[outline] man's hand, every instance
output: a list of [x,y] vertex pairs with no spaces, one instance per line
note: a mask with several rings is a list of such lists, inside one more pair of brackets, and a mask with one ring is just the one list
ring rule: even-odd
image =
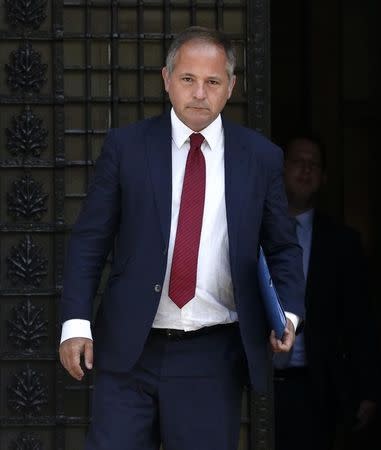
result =
[[354,431],[361,431],[365,429],[374,419],[376,412],[377,408],[377,404],[373,401],[367,400],[363,400],[360,404],[356,415],[357,423],[354,428]]
[[283,335],[282,340],[276,339],[274,330],[271,331],[270,338],[270,342],[273,353],[286,352],[290,351],[295,340],[295,330],[293,325],[291,321],[287,317],[286,328]]
[[91,339],[77,337],[79,338],[71,338],[66,340],[61,344],[59,349],[60,359],[61,363],[70,374],[71,376],[80,381],[83,377],[84,373],[80,365],[80,358],[83,353],[84,356],[85,365],[87,369],[91,370],[93,365],[93,343]]

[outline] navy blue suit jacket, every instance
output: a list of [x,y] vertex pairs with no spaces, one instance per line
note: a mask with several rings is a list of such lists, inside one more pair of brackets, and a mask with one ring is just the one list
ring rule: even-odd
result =
[[[95,360],[98,367],[114,371],[128,371],[140,355],[156,314],[166,270],[171,214],[171,129],[170,114],[138,122],[125,128],[111,130],[107,135],[101,155],[97,161],[95,173],[80,215],[73,229],[68,248],[61,305],[62,321],[75,318],[93,320],[93,301],[106,258],[116,238],[116,252],[105,294],[94,323],[95,345]],[[288,215],[282,175],[283,163],[281,151],[266,139],[253,131],[223,120],[225,140],[225,190],[230,260],[235,302],[252,384],[257,391],[267,392],[269,380],[267,372],[269,354],[268,347],[269,332],[258,290],[257,275],[257,253],[259,242],[263,245],[271,272],[285,309],[298,315],[303,316],[304,290],[301,250]]]

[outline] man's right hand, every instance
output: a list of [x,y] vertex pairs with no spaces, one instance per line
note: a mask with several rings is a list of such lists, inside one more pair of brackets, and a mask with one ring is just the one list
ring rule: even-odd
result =
[[76,337],[65,340],[59,347],[60,360],[62,364],[72,377],[80,381],[83,377],[84,373],[80,365],[80,359],[82,354],[84,354],[85,367],[89,370],[91,370],[93,366],[93,343],[92,339]]

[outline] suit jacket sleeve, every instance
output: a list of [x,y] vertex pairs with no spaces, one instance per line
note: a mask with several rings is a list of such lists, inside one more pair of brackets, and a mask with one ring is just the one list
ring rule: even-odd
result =
[[268,185],[264,203],[261,233],[261,242],[265,252],[270,272],[282,303],[285,310],[295,314],[300,318],[304,318],[304,306],[305,284],[302,262],[302,250],[297,241],[295,227],[289,215],[283,180],[283,156],[280,149],[276,148],[275,152],[270,152],[273,156],[269,164]]
[[63,290],[60,307],[61,317],[62,322],[73,318],[91,320],[93,300],[97,289],[106,258],[112,247],[114,237],[117,231],[119,221],[120,201],[119,174],[119,165],[113,131],[111,130],[106,137],[101,154],[96,163],[95,173],[88,190],[87,196],[77,221],[73,228],[68,246],[64,273]]

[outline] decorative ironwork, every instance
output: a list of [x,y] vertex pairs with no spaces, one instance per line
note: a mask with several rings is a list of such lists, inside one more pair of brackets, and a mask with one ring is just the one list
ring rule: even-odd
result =
[[47,211],[46,202],[48,195],[47,193],[43,193],[42,188],[42,183],[36,181],[28,174],[18,180],[15,180],[12,185],[13,191],[7,193],[8,213],[16,218],[41,220],[42,214]]
[[[117,80],[121,70],[128,71],[130,66],[142,67],[146,53],[146,41],[148,55],[154,51],[141,25],[145,10],[152,14],[155,2],[140,2],[136,10],[137,23],[136,36],[137,48],[135,56],[123,66],[123,62],[118,56],[119,41],[125,30],[118,19],[121,2],[110,2],[110,34],[113,38],[110,42],[110,92],[106,93],[92,85],[92,70],[84,72],[84,90],[78,95],[73,91],[64,97],[64,79],[69,82],[78,71],[78,67],[91,62],[95,65],[103,64],[101,56],[92,62],[93,45],[101,45],[105,31],[90,18],[99,12],[97,2],[72,2],[37,0],[6,0],[2,3],[8,8],[3,11],[9,28],[15,31],[4,34],[15,44],[5,53],[5,62],[8,66],[3,76],[9,95],[4,97],[5,111],[11,105],[29,104],[35,116],[45,119],[39,124],[39,128],[49,128],[49,135],[38,138],[38,126],[31,127],[29,136],[20,125],[16,136],[5,135],[7,159],[2,161],[3,168],[11,174],[23,167],[37,166],[48,176],[52,175],[53,190],[49,189],[47,182],[32,169],[12,176],[6,187],[8,200],[6,214],[15,214],[15,219],[8,215],[8,223],[4,223],[0,238],[17,233],[18,237],[8,245],[2,263],[6,263],[5,272],[15,283],[15,293],[23,291],[23,286],[27,285],[22,298],[15,297],[16,301],[3,319],[8,323],[3,333],[8,346],[14,349],[11,355],[5,348],[0,357],[9,365],[18,367],[12,370],[21,377],[23,384],[28,385],[21,373],[26,367],[22,360],[28,360],[31,367],[44,377],[41,386],[48,386],[47,397],[50,407],[45,403],[35,418],[25,405],[28,397],[20,386],[21,400],[9,387],[14,390],[18,382],[12,373],[3,384],[0,395],[4,397],[5,409],[0,416],[0,428],[4,435],[0,450],[40,450],[52,447],[56,450],[64,450],[70,441],[69,430],[60,425],[56,431],[51,428],[54,423],[70,423],[82,432],[88,422],[81,417],[68,417],[65,396],[69,382],[62,367],[50,373],[44,369],[42,360],[51,360],[55,355],[44,352],[48,342],[41,339],[41,344],[26,337],[27,333],[19,330],[14,325],[19,324],[20,316],[24,315],[23,329],[28,327],[32,336],[31,313],[27,313],[26,299],[30,296],[30,303],[39,308],[43,304],[36,302],[31,290],[41,282],[37,293],[46,299],[54,299],[62,287],[62,271],[65,248],[65,231],[67,227],[67,207],[72,207],[65,193],[65,164],[72,164],[64,150],[67,139],[78,140],[78,146],[84,146],[85,153],[79,164],[85,168],[94,157],[93,136],[100,137],[104,127],[91,114],[92,108],[102,103],[110,109],[113,126],[130,119],[128,112],[120,111],[120,103],[130,103],[140,118],[148,111],[164,108],[164,97],[159,89],[155,95],[153,88],[147,93],[143,81],[146,70],[139,70],[133,74],[138,86],[136,95],[129,96],[129,91],[121,91]],[[245,39],[248,27],[255,30],[253,15],[244,19],[251,2],[221,2],[200,6],[194,2],[190,19],[192,24],[197,24],[203,17],[215,14],[218,27],[222,30],[232,12],[236,14],[238,9],[242,10],[242,30],[231,29],[242,51],[242,65],[247,66]],[[54,273],[54,286],[46,282],[47,263],[40,269],[30,270],[31,264],[26,257],[25,247],[32,246],[24,242],[24,251],[20,244],[29,233],[35,244],[42,247],[42,256],[49,258],[49,274]],[[172,5],[163,10],[164,20],[152,30],[166,49],[174,32],[170,19]],[[69,127],[65,120],[66,108],[72,106],[82,111],[88,119],[85,123]],[[65,53],[65,43],[73,38],[74,34],[83,51],[83,58],[78,62]],[[45,31],[32,32],[33,27],[37,27],[37,22],[32,19],[27,10],[43,15],[38,7],[46,2],[49,6],[45,8],[49,15],[49,27],[45,16],[40,20]],[[64,25],[64,17],[71,19],[79,12],[85,14],[85,19],[75,34],[73,27]],[[38,320],[42,322],[48,320],[49,348],[52,324],[48,313],[53,305],[46,305]],[[11,129],[11,135],[15,130],[13,115],[21,117],[25,106],[20,106],[3,125]],[[248,108],[244,99],[239,97],[232,108],[233,113],[242,107],[242,114]],[[54,207],[54,222],[44,224],[47,214],[42,206]],[[41,111],[41,106],[52,114],[50,126]],[[150,58],[148,72],[156,65],[159,56],[155,54],[155,58]],[[28,172],[37,183],[32,187],[32,181],[20,181]],[[6,280],[3,295],[13,295],[6,286],[12,281]],[[32,217],[33,201],[41,210]],[[259,95],[253,86],[252,106]],[[50,196],[41,203],[36,198],[44,196],[48,191]],[[52,158],[45,157],[52,142]],[[38,230],[38,236],[45,236],[43,241],[32,233],[34,229]],[[254,80],[254,74],[248,70],[248,80]],[[54,266],[50,267],[50,254],[54,255]],[[32,354],[16,347],[34,349]],[[39,148],[32,145],[39,139],[41,144]],[[16,403],[10,404],[10,400],[17,401],[19,406],[16,414]],[[76,401],[80,409],[82,400],[79,396]],[[26,434],[17,429],[23,425]],[[55,362],[51,361],[47,365],[53,367]],[[49,438],[53,431],[54,442]],[[85,384],[92,384],[91,377]],[[179,11],[186,16],[188,11]],[[49,69],[42,64],[49,63]],[[44,50],[49,50],[50,58]],[[253,113],[253,123],[257,124]],[[36,398],[41,398],[41,394],[36,394]],[[47,141],[49,146],[41,145]],[[29,207],[29,216],[25,215]],[[43,275],[36,275],[39,270]],[[79,7],[72,8],[74,3]],[[18,261],[18,266],[12,258]],[[30,44],[24,45],[27,40]],[[39,223],[33,224],[36,219]],[[22,8],[16,9],[21,4]]]
[[26,369],[14,375],[14,384],[8,387],[8,404],[9,408],[25,416],[33,416],[41,412],[42,407],[47,404],[48,396],[48,390],[43,375],[32,369],[27,365]]
[[9,450],[42,450],[43,448],[41,441],[34,436],[33,434],[27,433],[21,433],[17,439],[17,440],[12,443],[9,448]]
[[12,90],[21,90],[25,93],[30,92],[39,92],[42,86],[46,81],[46,77],[47,65],[41,63],[41,54],[33,49],[29,41],[24,44],[10,54],[10,64],[6,64],[6,70],[8,74],[7,82]]
[[48,322],[43,320],[44,308],[34,306],[28,298],[26,301],[13,308],[13,319],[8,321],[8,330],[9,328],[8,338],[18,347],[27,352],[31,352],[40,346],[42,341],[48,337],[47,330]]
[[261,133],[270,136],[271,127],[270,100],[270,56],[269,37],[270,31],[269,27],[270,21],[270,2],[267,0],[256,0],[251,2],[247,2],[248,14],[248,25],[246,51],[247,51],[247,84],[249,125]]
[[12,128],[6,128],[7,142],[7,147],[12,155],[26,158],[28,156],[39,157],[43,149],[47,148],[47,143],[46,139],[48,135],[48,131],[42,127],[43,120],[34,115],[29,106],[28,105],[21,114],[12,118]]
[[7,259],[8,267],[8,277],[15,284],[20,282],[27,286],[32,286],[39,287],[43,277],[47,276],[47,259],[42,256],[42,248],[36,245],[33,241],[29,234],[20,243],[18,247],[12,247],[11,254]]
[[11,25],[15,27],[20,26],[28,28],[32,28],[37,29],[43,22],[46,18],[46,12],[47,0],[5,0],[5,4],[7,11],[8,19]]

